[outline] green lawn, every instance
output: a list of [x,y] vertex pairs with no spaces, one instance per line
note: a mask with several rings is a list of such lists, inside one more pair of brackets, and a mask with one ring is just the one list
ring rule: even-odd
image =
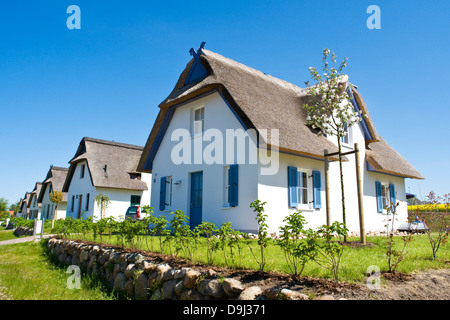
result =
[[45,250],[40,243],[30,242],[7,245],[0,246],[0,297],[5,296],[8,298],[16,300],[96,300],[115,299],[98,281],[82,276],[80,289],[69,289],[67,286],[67,279],[71,274],[65,272],[66,270],[58,267],[47,258]]
[[4,241],[13,239],[17,239],[18,237],[14,235],[14,230],[0,230],[0,241]]
[[[381,271],[387,271],[387,266],[386,251],[383,245],[385,237],[380,236],[376,237],[368,237],[367,242],[375,244],[371,247],[365,247],[355,248],[346,246],[344,250],[339,273],[339,279],[343,281],[354,282],[360,282],[364,281],[368,267],[371,266],[378,266]],[[432,260],[431,248],[427,235],[414,235],[414,241],[407,247],[408,252],[405,259],[399,264],[398,271],[409,273],[416,271],[431,269],[449,268],[450,256],[450,244],[445,245],[439,250],[435,261]],[[284,254],[279,246],[275,245],[275,241],[270,240],[265,252],[267,263],[265,271],[272,271],[284,273],[290,273]],[[236,250],[234,256],[234,265],[231,261],[230,253],[227,256],[228,266],[248,268],[258,270],[259,266],[248,247],[251,246],[255,255],[259,259],[259,249],[256,240],[248,240],[250,244],[243,247],[242,254],[240,259]],[[306,266],[302,275],[313,277],[332,278],[331,272],[325,269],[313,262],[309,262]],[[159,237],[151,237],[139,236],[138,249],[152,251],[152,240],[153,242],[153,251],[160,252]],[[207,251],[205,238],[202,238],[193,254],[193,261],[207,264],[206,251]],[[218,250],[214,255],[214,264],[220,266],[226,266],[222,250]],[[400,248],[402,242],[400,237],[395,237],[396,248]],[[111,240],[111,244],[117,244],[117,240],[114,235]],[[103,241],[108,242],[109,236],[103,236]],[[349,241],[359,241],[359,238],[349,238]],[[165,253],[170,253],[169,247],[166,246]],[[93,241],[92,236],[88,240]],[[182,253],[178,255],[182,258]]]

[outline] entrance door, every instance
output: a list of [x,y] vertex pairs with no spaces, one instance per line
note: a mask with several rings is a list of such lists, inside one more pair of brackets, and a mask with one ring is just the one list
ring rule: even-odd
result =
[[195,228],[197,225],[201,224],[202,220],[202,202],[203,180],[203,172],[196,172],[191,174],[190,207],[190,225],[191,229]]
[[81,216],[82,206],[82,194],[79,195],[79,199],[78,214],[78,218],[79,220]]

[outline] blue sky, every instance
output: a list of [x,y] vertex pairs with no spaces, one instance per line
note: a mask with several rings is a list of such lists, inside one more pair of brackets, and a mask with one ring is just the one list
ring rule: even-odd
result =
[[[274,76],[304,87],[304,82],[310,80],[308,66],[320,67],[322,50],[328,48],[336,53],[339,59],[349,57],[347,71],[351,82],[357,85],[365,100],[378,132],[387,141],[427,178],[423,181],[406,179],[406,191],[423,197],[432,189],[439,195],[450,192],[449,147],[450,92],[449,87],[450,1],[381,1],[377,0],[311,1],[112,1],[54,0],[24,1],[17,0],[2,4],[0,12],[0,93],[1,126],[0,135],[0,195],[13,203],[33,188],[35,183],[44,179],[50,165],[67,167],[81,139],[85,136],[144,146],[157,114],[158,105],[171,91],[190,57],[188,50],[206,40],[206,48]],[[370,30],[366,27],[367,9],[373,3],[381,8],[381,30]],[[81,30],[69,30],[65,23],[69,15],[65,9],[73,4],[81,8]]]

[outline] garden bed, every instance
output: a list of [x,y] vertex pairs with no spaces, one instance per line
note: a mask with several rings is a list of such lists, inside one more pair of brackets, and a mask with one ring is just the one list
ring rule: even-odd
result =
[[[106,245],[105,249],[112,249],[121,254],[140,254],[148,261],[156,265],[169,265],[172,269],[179,270],[188,268],[198,271],[204,279],[234,279],[239,281],[244,288],[259,287],[260,293],[256,298],[261,300],[279,298],[280,292],[295,292],[297,298],[299,293],[303,299],[337,299],[360,300],[375,299],[379,300],[390,299],[439,299],[446,300],[450,299],[448,288],[450,284],[450,269],[434,270],[409,274],[401,272],[387,273],[381,272],[382,281],[381,286],[378,290],[371,290],[363,283],[335,282],[329,279],[302,276],[297,278],[292,275],[268,271],[259,271],[215,266],[192,262],[169,255],[141,250],[135,250],[120,246]],[[99,244],[94,242],[78,240],[74,243],[93,247]]]

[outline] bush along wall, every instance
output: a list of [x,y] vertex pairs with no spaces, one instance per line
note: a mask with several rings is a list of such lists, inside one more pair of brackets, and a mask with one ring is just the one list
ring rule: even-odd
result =
[[46,245],[50,254],[54,255],[62,264],[79,266],[82,273],[93,276],[97,275],[115,291],[125,294],[129,299],[144,300],[208,300],[212,299],[227,300],[308,300],[308,296],[302,293],[285,288],[267,288],[246,284],[234,278],[221,278],[212,270],[201,272],[192,268],[183,267],[176,270],[166,263],[156,263],[150,258],[135,252],[122,252],[118,249],[91,244],[87,244],[70,240],[51,238]]

